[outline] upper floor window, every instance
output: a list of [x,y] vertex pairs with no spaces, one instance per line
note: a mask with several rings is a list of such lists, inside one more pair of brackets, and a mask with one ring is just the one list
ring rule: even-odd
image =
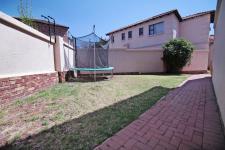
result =
[[125,40],[125,33],[122,33],[121,35],[121,39],[124,40]]
[[164,32],[164,22],[159,22],[161,23],[157,23],[155,24],[149,25],[149,35],[155,35],[160,34]]
[[128,38],[132,38],[132,31],[128,31]]
[[139,36],[143,36],[144,30],[143,32],[144,28],[143,27],[141,28],[139,28]]
[[114,36],[112,34],[111,39],[111,43],[114,43]]

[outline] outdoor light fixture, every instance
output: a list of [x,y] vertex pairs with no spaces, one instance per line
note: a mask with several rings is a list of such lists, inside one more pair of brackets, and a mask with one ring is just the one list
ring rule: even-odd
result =
[[56,30],[55,19],[53,17],[49,16],[47,17],[50,18],[52,21],[53,19],[54,27],[54,31],[55,41],[56,43],[56,32],[55,28]]
[[49,30],[50,42],[51,44],[51,33],[50,22],[49,18],[43,15],[40,16],[42,17],[48,21]]

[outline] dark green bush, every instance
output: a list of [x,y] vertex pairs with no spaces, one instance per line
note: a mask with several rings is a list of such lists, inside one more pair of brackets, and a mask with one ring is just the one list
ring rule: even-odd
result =
[[163,60],[167,70],[167,72],[173,73],[177,73],[181,71],[181,70],[186,64],[190,62],[192,53],[194,48],[192,44],[188,41],[184,39],[173,39],[171,40],[163,46],[164,51],[163,52]]

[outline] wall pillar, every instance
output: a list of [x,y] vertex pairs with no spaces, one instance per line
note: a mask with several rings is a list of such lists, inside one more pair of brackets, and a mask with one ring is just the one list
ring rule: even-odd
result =
[[62,37],[58,36],[56,38],[56,42],[54,46],[54,50],[55,64],[55,69],[58,73],[59,81],[61,83],[67,81],[72,77],[74,77],[74,73],[73,71],[69,71],[69,67],[67,65],[71,63],[70,60],[68,60],[67,52],[71,50],[73,48],[64,42]]

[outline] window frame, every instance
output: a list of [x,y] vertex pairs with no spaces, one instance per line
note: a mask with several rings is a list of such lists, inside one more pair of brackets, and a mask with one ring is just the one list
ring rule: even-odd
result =
[[115,36],[111,35],[111,43],[113,44],[115,42],[114,37]]
[[[139,30],[139,38],[140,37],[144,35],[144,27],[140,27]],[[142,32],[140,32],[141,31],[142,29]],[[143,34],[140,34],[141,33]]]
[[125,41],[126,37],[126,34],[125,33],[121,33],[121,40],[124,41]]
[[132,31],[128,31],[128,39],[132,39]]
[[[149,25],[149,36],[153,36],[163,34],[164,32],[164,22],[162,22],[164,21],[160,22]],[[156,29],[157,25],[160,25],[158,24],[162,24],[163,26],[162,32],[158,33],[156,33]]]

